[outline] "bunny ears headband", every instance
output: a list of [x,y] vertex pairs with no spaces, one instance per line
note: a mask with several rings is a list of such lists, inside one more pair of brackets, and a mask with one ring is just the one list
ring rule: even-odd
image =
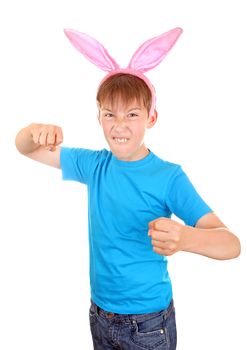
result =
[[100,85],[109,77],[118,73],[122,73],[131,74],[138,77],[144,81],[150,89],[152,96],[152,103],[150,113],[152,115],[155,109],[155,91],[153,86],[147,77],[143,74],[157,66],[164,58],[176,42],[182,32],[182,28],[175,28],[143,43],[136,51],[133,55],[127,67],[128,68],[121,68],[116,61],[112,58],[104,47],[95,39],[84,33],[69,29],[65,29],[64,32],[74,47],[90,61],[102,70],[108,72],[104,79],[101,81]]

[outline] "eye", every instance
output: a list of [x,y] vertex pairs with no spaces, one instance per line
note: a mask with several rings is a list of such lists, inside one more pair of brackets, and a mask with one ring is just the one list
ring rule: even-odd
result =
[[115,116],[111,113],[105,113],[104,116],[104,118],[110,119],[114,117]]
[[138,114],[134,113],[129,113],[128,116],[129,119],[136,119],[138,116]]

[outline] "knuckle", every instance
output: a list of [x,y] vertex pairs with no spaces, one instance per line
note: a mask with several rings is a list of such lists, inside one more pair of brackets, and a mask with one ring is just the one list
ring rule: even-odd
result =
[[32,135],[32,138],[34,143],[38,143],[39,138],[39,134],[38,136],[36,133]]
[[173,240],[176,244],[177,243],[180,241],[180,236],[178,234],[174,234]]
[[63,142],[63,136],[58,135],[57,138],[57,142],[59,143]]

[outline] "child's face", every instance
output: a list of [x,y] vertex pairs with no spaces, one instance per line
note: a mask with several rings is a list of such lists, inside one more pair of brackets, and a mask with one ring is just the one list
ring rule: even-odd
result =
[[104,135],[112,152],[118,160],[131,161],[138,160],[144,158],[149,152],[144,143],[144,138],[146,130],[152,127],[155,123],[157,119],[157,113],[150,117],[147,110],[141,102],[134,101],[126,106],[120,103],[113,107],[105,102],[99,109],[99,122],[103,129]]

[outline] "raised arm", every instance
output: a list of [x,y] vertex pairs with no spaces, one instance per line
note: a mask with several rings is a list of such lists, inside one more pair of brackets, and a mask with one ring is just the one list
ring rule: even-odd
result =
[[48,165],[52,166],[56,168],[60,168],[60,152],[61,148],[57,146],[63,142],[63,136],[62,129],[59,127],[54,125],[40,124],[36,124],[34,123],[20,130],[16,137],[15,144],[20,153],[32,159]]

